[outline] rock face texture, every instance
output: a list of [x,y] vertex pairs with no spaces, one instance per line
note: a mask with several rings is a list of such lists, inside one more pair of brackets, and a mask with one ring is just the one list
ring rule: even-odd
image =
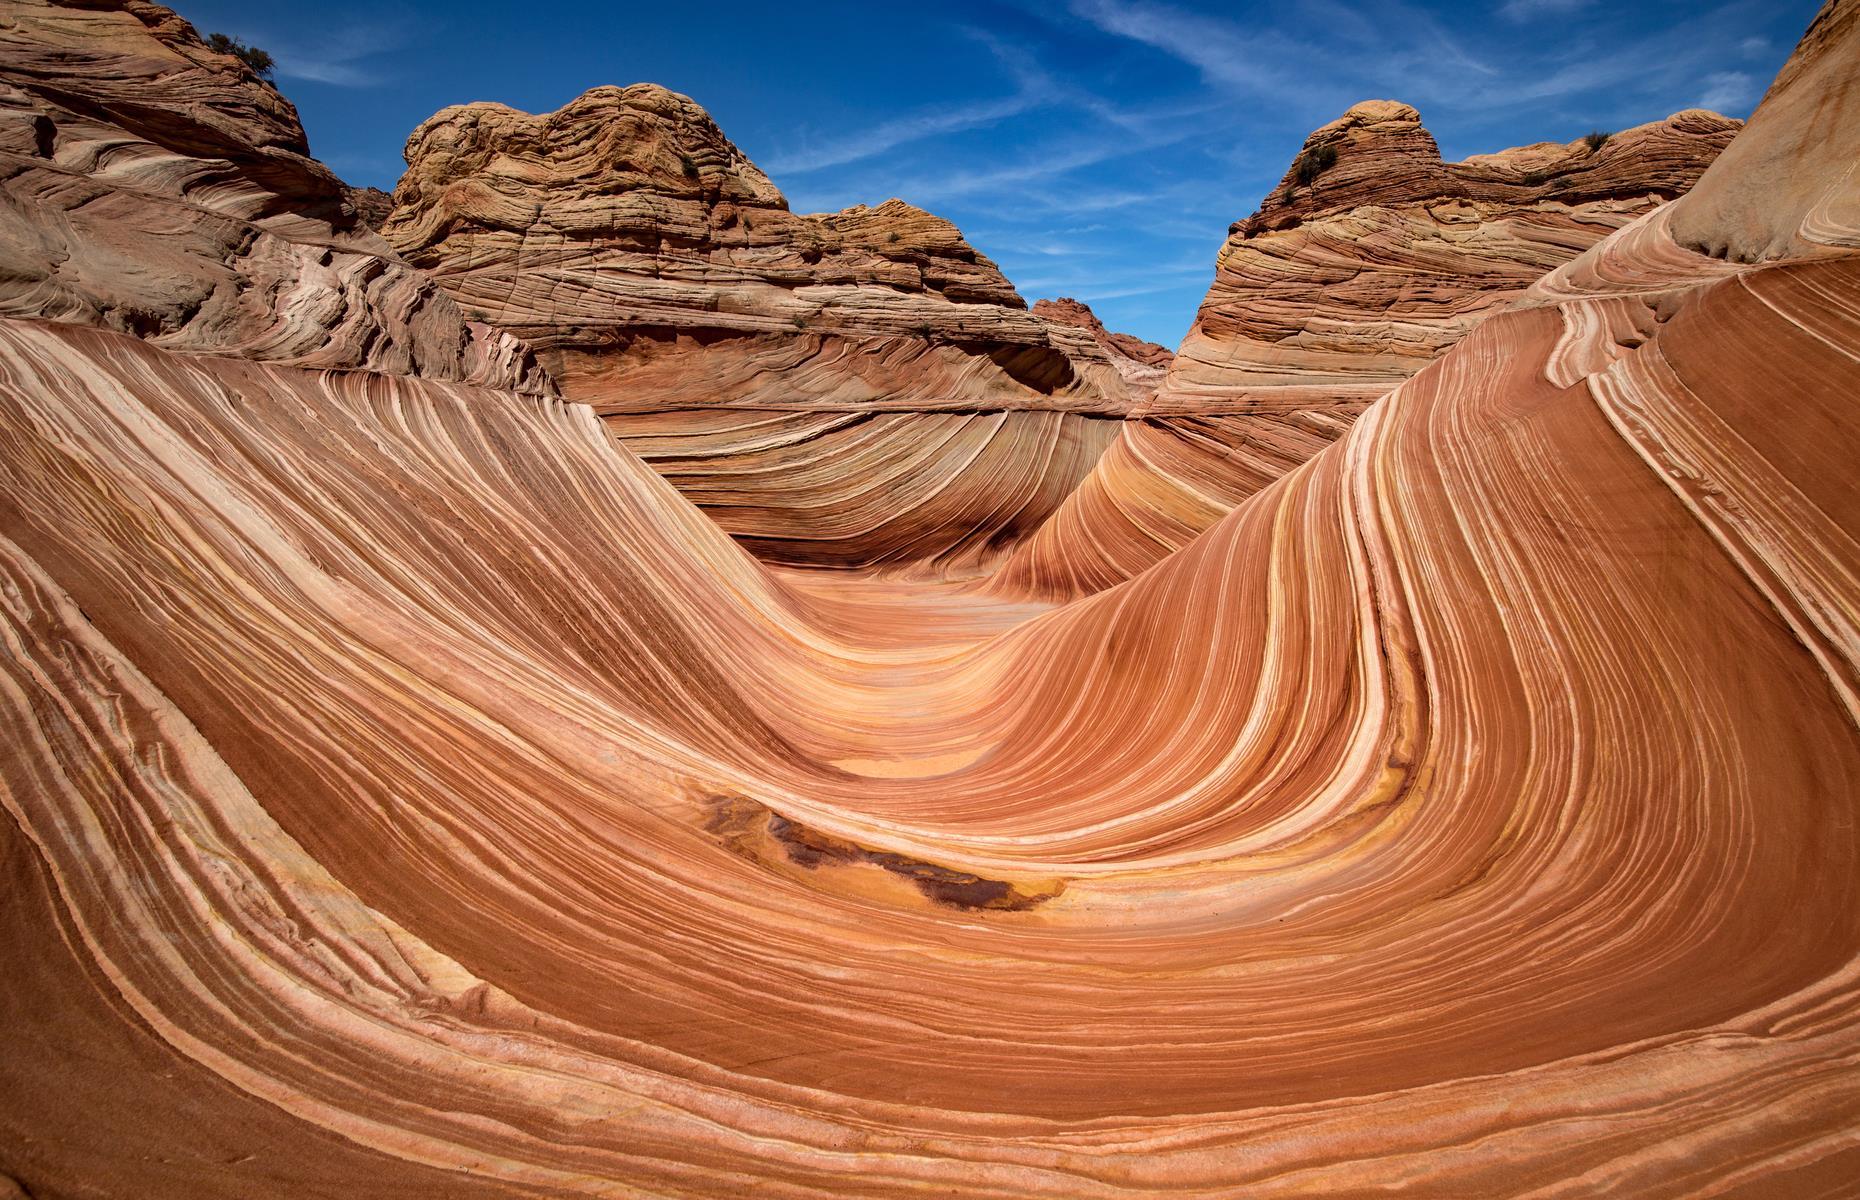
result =
[[[1152,413],[1290,415],[1318,405],[1341,406],[1352,412],[1421,368],[1543,275],[1637,217],[1685,192],[1730,141],[1742,123],[1695,109],[1610,136],[1601,145],[1541,143],[1447,164],[1412,106],[1370,100],[1312,134],[1275,194],[1235,230],[1217,262],[1217,276]],[[1301,163],[1334,162],[1301,185]]]
[[347,189],[346,200],[358,219],[372,229],[378,229],[387,219],[393,208],[393,200],[390,194],[373,187]]
[[1173,358],[1173,352],[1162,346],[1139,339],[1131,335],[1108,331],[1090,307],[1074,298],[1061,298],[1037,301],[1030,310],[1036,315],[1053,322],[1086,330],[1109,354],[1114,365],[1130,386],[1134,397],[1140,400],[1153,394]]
[[0,1050],[0,1191],[146,1198],[609,1196],[955,1197],[1839,1196],[1853,1191],[1860,1098],[1860,493],[1860,185],[1797,148],[1860,130],[1860,3],[1831,4],[1714,178],[1589,247],[1368,407],[1339,437],[1138,577],[1062,606],[871,574],[784,571],[757,561],[576,403],[463,381],[216,354],[69,319],[0,318]]
[[1145,405],[1049,528],[1025,545],[1000,575],[1001,584],[1059,597],[1082,594],[1128,577],[1194,537],[1230,508],[1336,440],[1369,402],[1428,364],[1488,316],[1514,302],[1537,278],[1690,187],[1736,134],[1740,123],[1697,109],[1615,134],[1603,142],[1542,143],[1447,164],[1412,106],[1369,100],[1310,135],[1281,184],[1254,215],[1235,225],[1218,258],[1215,281],[1153,402]]
[[361,368],[539,391],[549,386],[521,346],[507,335],[466,321],[449,297],[402,262],[358,220],[337,177],[310,157],[295,109],[238,59],[209,50],[187,23],[165,8],[145,2],[7,0],[0,28],[0,314],[53,318],[130,332],[167,348],[331,368]]
[[595,88],[555,113],[532,115],[489,103],[446,108],[414,131],[385,235],[472,313],[531,344],[569,398],[594,406],[617,436],[763,558],[820,566],[912,565],[940,573],[971,573],[1045,518],[1086,473],[1133,400],[1154,390],[1154,380],[1092,328],[1033,315],[999,270],[946,221],[897,200],[830,214],[800,215],[693,100],[652,84]]

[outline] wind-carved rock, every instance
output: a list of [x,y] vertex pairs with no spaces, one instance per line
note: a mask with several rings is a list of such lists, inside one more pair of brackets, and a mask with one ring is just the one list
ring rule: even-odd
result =
[[1424,366],[1543,275],[1630,221],[1685,192],[1736,133],[1742,123],[1694,108],[1605,138],[1525,146],[1447,164],[1412,106],[1368,100],[1310,136],[1281,183],[1254,215],[1235,226],[1217,261],[1216,278],[1151,413],[1202,415],[1342,407],[1351,412]]
[[1340,436],[1368,403],[1426,366],[1488,316],[1515,302],[1533,282],[1615,231],[1687,191],[1730,141],[1742,123],[1697,108],[1602,138],[1535,144],[1447,163],[1413,106],[1372,99],[1312,133],[1278,185],[1253,215],[1234,224],[1217,260],[1215,280],[1152,402],[1141,407],[1050,527],[1024,542],[1000,573],[997,586],[1063,597],[1099,589],[1142,570]]
[[[1860,420],[1860,0],[1836,0],[1701,187],[1574,256],[1366,409],[1345,434],[1135,579],[1061,606],[1000,599],[972,587],[773,569],[749,556],[575,403],[453,381],[176,350],[89,322],[0,315],[0,1194],[178,1200],[772,1196],[792,1200],[1210,1200],[1330,1197],[1850,1197],[1860,1102]],[[141,248],[86,220],[64,233],[113,288],[143,288]],[[45,52],[92,64],[119,27],[85,9],[39,28]]]
[[1165,347],[1126,334],[1109,331],[1088,305],[1071,297],[1036,301],[1031,310],[1036,315],[1056,323],[1084,329],[1107,351],[1113,364],[1137,395],[1149,395],[1156,390],[1174,353]]
[[529,390],[548,390],[547,381],[515,338],[467,321],[451,298],[405,264],[359,220],[342,181],[311,157],[295,108],[237,58],[208,49],[190,25],[165,7],[137,0],[9,0],[0,27],[0,314],[49,318],[130,332],[169,349],[329,368],[359,368]]
[[383,232],[410,261],[428,270],[466,310],[529,343],[570,398],[593,405],[616,434],[761,557],[837,567],[887,565],[944,573],[976,572],[1046,517],[1089,469],[1123,414],[1155,385],[1091,329],[1033,314],[994,263],[971,247],[951,223],[896,199],[828,214],[795,215],[783,195],[693,100],[653,84],[595,88],[554,113],[534,115],[483,102],[444,109],[415,130],[407,144],[408,167]]

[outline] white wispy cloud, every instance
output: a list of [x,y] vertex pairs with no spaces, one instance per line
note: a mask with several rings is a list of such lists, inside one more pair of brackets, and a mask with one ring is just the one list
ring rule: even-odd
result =
[[[764,166],[776,176],[804,174],[861,162],[927,139],[991,126],[1044,109],[1075,109],[1138,138],[1140,144],[1152,144],[1154,131],[1206,113],[1223,105],[1217,97],[1135,107],[1118,104],[1096,91],[1049,73],[1031,49],[985,29],[957,25],[957,30],[985,48],[1016,87],[1011,95],[926,109],[880,123],[849,135],[809,144],[771,156]],[[1112,148],[1115,155],[1128,151]]]
[[1697,106],[1727,113],[1736,113],[1749,107],[1757,99],[1758,87],[1756,78],[1747,72],[1737,71],[1719,71],[1705,76],[1706,89],[1699,99]]
[[1142,153],[1189,135],[1185,130],[1170,136],[1160,136],[1150,141],[1097,139],[1066,144],[1056,142],[1033,148],[1024,155],[1001,166],[984,169],[947,169],[901,173],[892,170],[874,174],[866,184],[842,191],[894,194],[933,211],[935,205],[977,196],[1005,198],[1016,204],[1044,204],[1047,197],[1055,199],[1054,208],[1081,215],[1140,203],[1155,196],[1153,191],[1143,188],[1096,190],[1069,187],[1061,192],[1049,192],[1036,185],[1071,173]]
[[278,77],[340,87],[359,88],[379,86],[387,80],[379,64],[367,61],[401,47],[408,41],[407,22],[401,21],[332,27],[321,31],[312,39],[249,27],[230,27],[225,31],[245,42],[266,48],[273,56]]
[[1102,32],[1149,46],[1192,66],[1208,84],[1228,91],[1270,98],[1277,106],[1341,106],[1367,97],[1398,92],[1418,100],[1466,88],[1470,82],[1497,77],[1500,71],[1466,48],[1460,39],[1430,13],[1399,0],[1378,0],[1372,12],[1344,0],[1300,0],[1293,14],[1295,25],[1274,24],[1269,18],[1242,22],[1194,13],[1159,0],[1071,0],[1069,13]]
[[1262,92],[1281,90],[1291,84],[1276,63],[1298,61],[1303,55],[1287,55],[1294,48],[1275,32],[1260,30],[1251,34],[1228,22],[1195,14],[1165,4],[1119,0],[1072,0],[1071,13],[1108,33],[1136,41],[1163,51],[1197,68],[1206,79]]
[[1016,88],[1006,96],[937,107],[892,119],[858,132],[775,155],[765,166],[776,174],[802,174],[862,161],[925,139],[986,127],[1066,100],[1067,88],[1046,71],[1028,50],[989,31],[960,25],[955,30],[984,46]]
[[854,134],[772,157],[765,166],[773,175],[798,174],[839,166],[878,156],[903,145],[928,138],[987,126],[1045,105],[1046,97],[1025,92],[1015,95],[922,112],[887,121]]
[[1547,17],[1569,15],[1591,6],[1595,0],[1509,0],[1500,7],[1500,13],[1509,20],[1520,23]]
[[376,87],[381,81],[377,74],[352,62],[305,56],[290,52],[280,52],[276,56],[276,73],[282,77],[344,87]]

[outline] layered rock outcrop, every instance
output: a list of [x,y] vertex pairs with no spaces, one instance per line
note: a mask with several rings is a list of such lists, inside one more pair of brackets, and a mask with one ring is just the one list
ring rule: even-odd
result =
[[1052,322],[1085,329],[1111,357],[1113,364],[1129,385],[1134,397],[1139,401],[1154,393],[1173,357],[1173,352],[1164,347],[1126,334],[1109,331],[1087,304],[1069,297],[1038,300],[1030,311]]
[[1694,109],[1605,138],[1534,144],[1448,164],[1412,106],[1369,100],[1310,135],[1282,181],[1254,215],[1235,224],[1217,259],[1215,281],[1153,402],[1143,407],[1071,503],[1003,569],[1001,585],[1058,596],[1081,594],[1131,576],[1205,529],[1212,520],[1337,439],[1369,402],[1426,365],[1487,317],[1517,300],[1534,281],[1635,219],[1685,192],[1731,140],[1741,123]]
[[508,335],[467,321],[452,300],[358,222],[343,184],[309,153],[294,107],[238,59],[209,50],[191,26],[166,8],[139,0],[7,0],[0,28],[0,313],[85,323],[133,333],[166,348],[331,368],[363,368],[537,391],[549,386],[523,347]]
[[944,573],[974,572],[1046,517],[1089,468],[1122,414],[1154,384],[1090,328],[1033,315],[994,263],[968,245],[952,224],[898,200],[828,214],[800,215],[696,102],[658,86],[597,87],[556,112],[536,116],[489,103],[447,108],[414,131],[385,235],[469,311],[531,344],[569,398],[594,406],[614,433],[763,558],[821,566],[903,565]]
[[1687,191],[1741,127],[1741,123],[1699,109],[1610,135],[1603,142],[1540,143],[1447,164],[1412,106],[1369,100],[1310,135],[1281,184],[1254,215],[1237,225],[1217,261],[1216,278],[1151,413],[1271,415],[1324,407],[1357,407],[1417,371],[1542,276],[1636,218]]
[[250,1200],[295,1196],[1037,1197],[1842,1195],[1852,1190],[1860,1079],[1860,502],[1850,478],[1860,450],[1860,184],[1788,148],[1860,136],[1860,2],[1831,3],[1711,184],[1591,246],[1368,408],[1340,437],[1139,577],[1057,608],[900,580],[762,565],[609,435],[589,407],[455,381],[174,350],[90,323],[0,317],[0,1037],[0,1187],[27,1195]]

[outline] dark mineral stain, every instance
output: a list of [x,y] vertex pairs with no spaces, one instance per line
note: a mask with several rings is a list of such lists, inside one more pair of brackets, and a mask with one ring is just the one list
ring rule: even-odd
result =
[[1058,893],[1024,892],[1008,881],[990,879],[896,853],[869,849],[811,828],[769,810],[766,829],[792,863],[809,869],[866,862],[910,880],[924,896],[936,903],[964,910],[1025,911],[1035,907]]

